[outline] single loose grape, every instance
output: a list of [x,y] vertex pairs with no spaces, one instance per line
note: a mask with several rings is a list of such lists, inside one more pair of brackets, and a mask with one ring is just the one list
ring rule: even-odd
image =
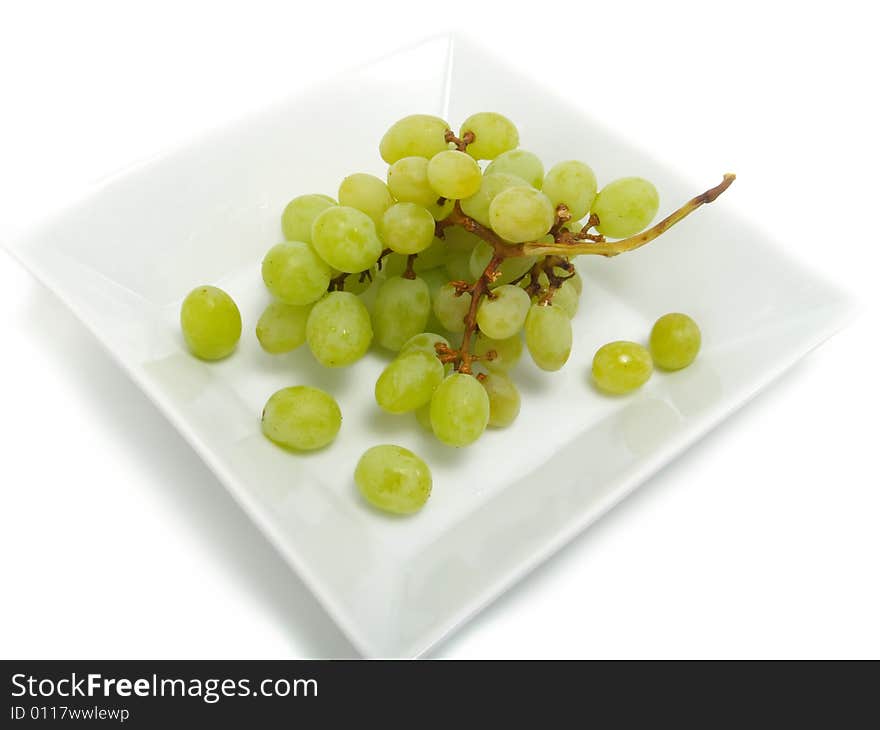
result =
[[414,351],[398,357],[385,368],[376,382],[375,397],[378,404],[385,411],[397,414],[411,411],[429,402],[435,390],[444,379],[444,368],[436,354],[422,351]]
[[299,241],[288,241],[272,247],[265,256],[262,262],[262,277],[267,288],[274,297],[288,304],[295,305],[305,305],[316,301],[326,292],[330,281],[331,269],[315,252],[309,244]]
[[637,177],[628,177],[615,180],[603,187],[596,197],[591,210],[600,220],[596,227],[599,233],[611,238],[625,238],[640,232],[650,224],[659,209],[659,195],[654,185],[647,180]]
[[448,144],[444,138],[449,126],[445,121],[435,116],[418,114],[408,116],[394,123],[385,134],[380,143],[380,154],[385,163],[392,164],[403,158],[413,156],[430,158],[439,152],[448,149]]
[[411,279],[395,276],[386,279],[379,287],[373,307],[373,324],[377,343],[384,348],[397,352],[405,342],[418,333],[423,332],[431,310],[431,300],[427,284],[420,278]]
[[462,125],[459,137],[463,138],[469,131],[474,134],[474,141],[467,146],[467,153],[476,159],[482,159],[493,160],[499,155],[517,147],[519,143],[519,135],[516,126],[507,118],[500,114],[492,112],[481,112],[468,117]]
[[490,163],[485,170],[485,174],[506,173],[514,175],[521,178],[534,188],[541,189],[544,177],[544,167],[540,159],[533,153],[520,149],[514,149],[501,154]]
[[447,445],[459,447],[466,446],[477,440],[486,428],[489,418],[489,398],[485,389],[476,377],[469,374],[455,373],[446,378],[436,389],[432,398],[430,415],[433,430],[438,439]]
[[427,174],[428,160],[424,157],[404,157],[390,166],[387,175],[387,185],[394,198],[401,202],[410,202],[427,208],[436,204],[439,197],[430,185]]
[[338,204],[332,198],[319,194],[310,194],[297,197],[290,201],[282,213],[281,225],[284,238],[289,241],[301,241],[311,243],[311,231],[313,222],[317,215],[325,209]]
[[381,224],[384,212],[395,202],[385,182],[375,176],[363,173],[355,173],[344,178],[339,187],[338,196],[340,205],[354,208],[368,215],[377,227]]
[[525,324],[526,345],[536,365],[545,371],[557,371],[567,362],[572,347],[572,334],[571,321],[565,312],[558,306],[536,304],[531,306]]
[[478,164],[473,158],[462,152],[455,150],[445,150],[434,155],[430,160],[427,170],[428,178],[431,186],[439,196],[452,200],[466,198],[476,193],[479,189],[482,177],[482,173]]
[[491,226],[489,210],[492,201],[500,193],[512,187],[529,187],[528,183],[518,176],[506,173],[485,174],[482,178],[480,188],[471,196],[462,200],[461,207],[464,213],[485,226]]
[[295,386],[279,390],[270,397],[263,410],[261,421],[262,430],[265,436],[279,445],[298,450],[315,450],[325,446],[334,440],[340,428],[342,417],[339,406],[330,395],[319,389],[307,386]]
[[[474,344],[474,353],[480,358],[480,362],[491,372],[505,373],[512,369],[521,358],[523,347],[522,338],[518,335],[502,340],[492,340],[483,333],[479,333]],[[488,352],[494,352],[494,358],[488,359]]]
[[345,206],[330,207],[319,214],[314,221],[312,231],[312,244],[318,255],[330,266],[343,272],[352,273],[370,269],[377,261],[382,251],[382,245],[372,219],[366,214],[354,208]]
[[522,289],[514,285],[507,284],[494,288],[481,302],[477,310],[476,321],[481,331],[490,338],[498,340],[507,338],[518,334],[523,327],[531,305],[530,296]]
[[224,358],[233,352],[240,337],[242,325],[240,313],[236,304],[228,294],[219,288],[205,285],[193,289],[182,302],[180,314],[180,322],[185,343],[193,355],[204,360],[218,360]]
[[433,310],[435,315],[444,328],[450,332],[456,333],[464,331],[465,327],[464,319],[468,312],[472,297],[468,292],[457,294],[455,288],[450,282],[441,287],[433,301]]
[[256,336],[263,350],[272,354],[279,354],[289,352],[301,346],[306,341],[306,324],[313,305],[296,306],[276,301],[269,304],[261,315],[256,326]]
[[429,498],[432,487],[432,479],[430,471],[426,463],[411,451],[397,445],[380,445],[368,449],[361,457],[356,467],[354,476],[356,485],[364,498],[374,507],[391,513],[404,515],[415,513],[421,509]]
[[514,243],[535,240],[548,233],[555,220],[555,211],[548,197],[540,191],[525,187],[513,187],[503,191],[494,198],[489,208],[489,216],[492,229],[502,238]]
[[412,352],[426,352],[436,356],[437,352],[436,345],[439,344],[449,347],[449,341],[441,335],[430,332],[422,332],[412,337],[403,344],[399,352],[399,356]]
[[647,349],[637,343],[625,341],[615,341],[602,346],[595,354],[592,365],[592,374],[595,384],[603,391],[613,394],[625,394],[640,387],[650,378],[653,368],[651,356]]
[[369,348],[373,336],[373,332],[369,313],[361,300],[353,293],[336,291],[328,294],[314,305],[307,321],[306,332],[306,341],[315,358],[326,367],[341,367],[349,365],[361,358]]
[[571,160],[556,164],[548,172],[544,180],[542,190],[549,198],[555,211],[560,204],[564,204],[575,221],[581,219],[589,212],[597,193],[597,182],[595,174],[589,166],[582,162]]
[[686,314],[678,313],[669,313],[659,318],[653,326],[650,337],[650,351],[654,362],[658,367],[668,370],[677,370],[688,366],[694,361],[701,347],[701,332],[695,321]]
[[435,222],[428,209],[416,204],[404,202],[395,204],[388,208],[383,215],[380,227],[380,237],[387,247],[398,253],[406,255],[422,252],[434,242]]
[[490,414],[488,426],[498,428],[508,427],[518,416],[520,409],[520,395],[513,381],[506,375],[502,373],[490,373],[481,381],[489,396]]

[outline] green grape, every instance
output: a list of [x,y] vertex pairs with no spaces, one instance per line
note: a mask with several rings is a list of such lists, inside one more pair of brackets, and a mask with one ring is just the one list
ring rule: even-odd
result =
[[467,215],[487,227],[491,226],[489,212],[490,204],[498,194],[511,187],[529,187],[528,183],[515,175],[507,173],[495,173],[483,176],[479,190],[469,197],[462,200],[461,205],[462,211]]
[[436,222],[445,219],[454,210],[455,204],[455,200],[443,198],[443,203],[437,203],[427,206],[428,209],[431,213]]
[[432,481],[430,470],[426,463],[411,451],[397,445],[379,445],[368,449],[361,457],[356,467],[354,475],[355,482],[362,496],[374,507],[393,514],[406,515],[419,511],[426,503],[431,493]]
[[316,252],[330,266],[343,272],[352,273],[370,269],[377,261],[383,248],[372,219],[364,213],[354,208],[345,206],[337,206],[325,210],[317,216],[313,224],[312,233],[312,243]]
[[416,419],[420,426],[427,431],[433,432],[430,417],[430,401],[416,409],[415,413]]
[[444,269],[450,281],[467,281],[474,277],[471,276],[471,268],[470,264],[472,257],[472,253],[465,251],[450,251]]
[[514,243],[535,240],[547,234],[555,220],[555,211],[549,199],[542,192],[526,187],[512,187],[498,194],[493,200],[489,209],[491,227],[502,238]]
[[388,208],[383,215],[380,227],[380,237],[387,247],[398,253],[407,255],[422,252],[434,243],[435,222],[429,211],[420,205],[405,202],[395,204]]
[[262,262],[262,277],[267,288],[274,297],[288,304],[295,305],[305,305],[316,301],[326,292],[330,281],[331,269],[315,252],[309,244],[297,241],[288,241],[275,246],[268,251]]
[[540,159],[532,153],[521,149],[514,149],[501,154],[490,163],[485,170],[485,174],[506,173],[522,178],[529,185],[537,189],[541,189],[544,177],[544,168]]
[[456,200],[469,197],[479,190],[482,177],[482,173],[478,164],[473,158],[462,152],[455,150],[446,150],[436,154],[430,159],[427,170],[429,183],[439,196],[452,200]]
[[414,270],[419,273],[443,266],[445,265],[449,252],[448,248],[441,240],[434,238],[429,246],[425,250],[421,251],[415,261]]
[[544,179],[542,191],[548,196],[555,211],[560,204],[564,204],[568,209],[574,221],[581,219],[588,213],[597,193],[597,182],[596,177],[592,169],[584,163],[572,160],[558,163],[551,168]]
[[449,126],[444,120],[434,116],[418,114],[406,117],[394,123],[385,134],[380,143],[380,154],[385,163],[392,164],[403,158],[414,156],[430,158],[439,152],[448,149],[449,145],[444,138]]
[[506,284],[496,288],[481,301],[477,310],[476,320],[481,332],[492,339],[501,340],[518,334],[523,327],[531,305],[530,296],[522,289],[514,285]]
[[566,284],[573,287],[578,295],[579,297],[582,293],[583,289],[583,282],[582,278],[576,270],[569,280],[567,280]]
[[453,226],[445,229],[443,241],[449,250],[455,252],[467,251],[469,254],[477,244],[481,242],[480,238],[474,234],[459,226]]
[[614,341],[603,346],[595,353],[592,365],[593,380],[599,389],[612,394],[624,394],[639,388],[650,378],[653,368],[651,356],[647,349],[637,343],[625,341]]
[[272,354],[279,354],[289,352],[301,346],[306,341],[306,324],[313,305],[296,306],[276,301],[269,304],[261,315],[256,326],[256,336],[263,350]]
[[488,423],[490,413],[489,398],[485,389],[477,378],[468,374],[454,373],[441,382],[431,399],[430,414],[433,432],[438,439],[447,445],[459,447],[466,446],[477,440],[484,431]]
[[653,326],[650,336],[650,351],[654,362],[661,368],[668,370],[678,370],[688,366],[694,361],[701,347],[701,332],[695,321],[686,314],[676,313],[669,313],[659,318]]
[[659,209],[659,195],[654,185],[648,181],[638,177],[628,177],[615,180],[603,187],[596,197],[591,209],[600,221],[596,226],[598,232],[610,238],[625,238],[640,232],[650,224]]
[[435,354],[423,351],[412,351],[393,360],[384,370],[376,382],[375,397],[378,404],[385,411],[397,414],[412,411],[429,402],[435,390],[444,379],[444,367]]
[[500,114],[492,112],[482,112],[470,116],[462,125],[459,137],[462,138],[468,132],[474,133],[474,141],[467,146],[467,153],[476,159],[482,159],[493,160],[499,155],[517,147],[519,143],[519,135],[516,126],[508,119]]
[[450,280],[444,268],[439,267],[423,271],[419,273],[419,278],[422,278],[428,286],[432,301],[435,297],[437,292],[443,285]]
[[224,358],[233,352],[240,337],[242,325],[240,313],[236,304],[228,294],[219,288],[205,285],[193,289],[182,302],[180,313],[180,323],[185,342],[191,353],[202,360],[218,360]]
[[380,178],[364,173],[355,173],[344,178],[340,185],[338,192],[338,197],[340,205],[354,208],[368,215],[377,227],[381,224],[384,212],[395,202],[386,184]]
[[342,288],[342,291],[350,292],[354,294],[362,294],[368,290],[376,279],[378,274],[378,268],[375,264],[373,267],[365,271],[348,274],[345,272],[341,272],[335,269],[331,269],[331,280],[334,279],[346,273]]
[[[482,332],[477,335],[474,345],[474,353],[480,358],[480,362],[491,372],[505,373],[514,367],[521,357],[523,348],[523,343],[519,334],[503,340],[494,340],[489,338]],[[496,353],[492,359],[488,359],[487,355],[490,351]]]
[[342,416],[339,406],[332,396],[319,389],[307,386],[295,386],[285,388],[274,393],[268,400],[262,412],[261,425],[264,435],[273,442],[288,448],[305,451],[322,448],[334,440],[341,426]]
[[449,348],[449,341],[441,335],[429,332],[422,332],[412,337],[403,344],[399,352],[399,357],[412,352],[427,352],[435,356],[437,355],[436,344],[442,344]]
[[489,427],[502,428],[509,426],[518,416],[520,409],[520,395],[513,381],[506,375],[502,373],[490,373],[481,381],[489,397],[490,414],[488,423]]
[[547,371],[558,371],[566,362],[570,354],[572,343],[572,334],[571,321],[565,312],[558,306],[542,305],[531,305],[525,324],[525,336],[526,344],[534,362],[540,368]]
[[376,339],[379,345],[387,349],[397,352],[405,342],[415,335],[424,331],[431,308],[431,299],[427,284],[420,278],[410,279],[394,276],[386,279],[379,287],[373,307],[373,321]]
[[465,328],[464,320],[468,312],[472,299],[471,294],[467,292],[457,295],[455,288],[449,282],[440,288],[433,302],[433,311],[442,326],[451,333],[463,332]]
[[387,175],[387,185],[394,198],[401,202],[410,202],[427,208],[436,205],[438,198],[437,194],[430,185],[427,174],[428,158],[415,156],[402,158],[389,167]]
[[289,241],[301,241],[311,243],[311,229],[315,217],[326,208],[337,205],[336,201],[327,196],[319,194],[301,195],[289,202],[282,214],[281,224],[284,238]]
[[579,303],[579,297],[575,288],[568,279],[554,294],[552,301],[554,306],[561,308],[569,318],[574,318],[577,312]]
[[330,293],[314,305],[307,321],[306,334],[306,342],[317,361],[326,367],[334,368],[347,366],[361,358],[368,350],[373,337],[373,332],[369,313],[361,300],[351,292],[336,292]]
[[[504,259],[496,271],[499,275],[490,286],[495,287],[505,284],[511,283],[515,280],[519,279],[530,270],[538,258],[531,256],[518,256]],[[493,256],[493,248],[487,243],[481,241],[472,251],[469,262],[469,271],[471,278],[475,279],[481,276]]]

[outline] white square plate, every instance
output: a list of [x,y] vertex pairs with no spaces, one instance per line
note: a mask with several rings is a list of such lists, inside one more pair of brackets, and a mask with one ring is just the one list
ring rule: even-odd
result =
[[[86,198],[13,243],[14,253],[73,310],[193,446],[314,592],[359,650],[370,656],[418,655],[534,567],[837,328],[848,308],[844,296],[781,254],[762,234],[727,212],[723,197],[636,254],[578,261],[585,283],[571,360],[560,374],[541,373],[525,357],[515,376],[523,392],[522,415],[511,429],[487,433],[477,446],[462,451],[443,447],[408,418],[385,415],[374,405],[372,385],[386,358],[375,352],[352,368],[332,372],[316,367],[306,349],[274,358],[262,353],[251,331],[267,298],[258,271],[264,250],[281,239],[279,214],[290,197],[307,192],[334,193],[342,176],[358,170],[384,175],[377,144],[390,122],[415,111],[438,114],[455,124],[474,111],[496,109],[516,120],[524,145],[549,163],[573,157],[589,161],[602,182],[626,174],[641,174],[657,183],[665,212],[698,192],[591,120],[466,42],[445,36],[387,57],[116,177]],[[610,339],[644,339],[655,317],[670,310],[689,311],[704,329],[704,350],[695,365],[676,374],[658,374],[633,398],[605,398],[590,387],[587,374],[594,349]],[[268,394],[295,383],[311,383],[335,393],[344,411],[344,427],[332,448],[307,456],[292,456],[269,443],[260,435],[259,414]],[[410,518],[392,519],[365,506],[352,485],[353,466],[367,446],[394,441],[423,455],[434,470],[434,492],[424,511]],[[194,360],[183,348],[176,319],[181,296],[200,283],[215,283],[230,292],[242,309],[246,330],[237,355],[214,365]]]

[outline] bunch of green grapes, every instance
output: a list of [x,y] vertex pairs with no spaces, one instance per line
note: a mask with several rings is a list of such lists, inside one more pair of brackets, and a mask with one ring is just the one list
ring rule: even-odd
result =
[[[275,356],[306,346],[319,364],[329,368],[349,367],[375,348],[392,355],[375,384],[376,405],[390,414],[409,414],[445,444],[460,448],[476,442],[488,427],[504,428],[516,420],[521,399],[512,374],[525,349],[538,369],[555,372],[566,364],[572,349],[572,318],[577,314],[583,283],[565,251],[551,256],[524,255],[528,243],[559,245],[627,238],[647,228],[657,214],[659,199],[653,184],[639,177],[620,177],[599,189],[594,171],[584,161],[564,160],[547,169],[536,154],[520,148],[518,128],[500,113],[482,112],[465,119],[456,136],[447,121],[432,115],[411,115],[392,124],[379,143],[380,156],[388,166],[384,178],[358,171],[342,179],[335,198],[316,193],[297,196],[282,210],[280,232],[284,240],[269,248],[261,263],[262,280],[271,299],[256,323],[256,338],[264,351]],[[323,448],[334,440],[343,415],[331,395],[304,385],[275,392],[262,414],[263,431],[272,441],[295,451]],[[368,451],[358,466],[356,482],[368,503],[391,512],[407,513],[419,510],[431,491],[430,471],[413,453],[388,444]],[[233,299],[215,287],[198,287],[184,300],[180,323],[191,353],[205,360],[222,359],[235,350],[242,322]],[[595,382],[608,392],[625,392],[643,383],[652,361],[615,342],[597,355],[592,371]],[[693,333],[681,335],[681,322],[661,324],[650,340],[657,364],[672,369],[686,365],[695,355]]]

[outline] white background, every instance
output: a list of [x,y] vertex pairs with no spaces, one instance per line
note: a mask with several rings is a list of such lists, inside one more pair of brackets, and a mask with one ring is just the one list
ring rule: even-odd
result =
[[[42,216],[108,173],[340,70],[448,28],[465,31],[695,180],[712,182],[728,168],[740,176],[722,204],[737,208],[861,301],[859,318],[647,484],[621,506],[432,652],[436,657],[880,657],[880,470],[878,466],[880,347],[878,204],[877,24],[870,3],[678,2],[426,3],[331,3],[3,3],[0,12],[0,238]],[[65,309],[4,254],[0,258],[0,657],[349,657],[352,648],[202,463]]]

